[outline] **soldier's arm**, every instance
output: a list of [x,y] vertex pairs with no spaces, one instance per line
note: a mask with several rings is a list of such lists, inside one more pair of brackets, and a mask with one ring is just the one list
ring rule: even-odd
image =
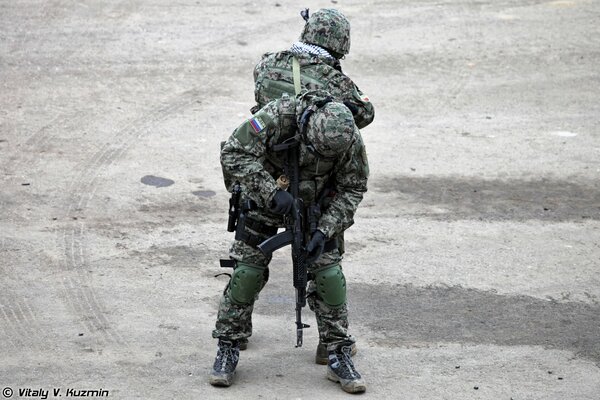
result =
[[268,59],[272,53],[264,53],[261,59],[255,66],[253,72],[253,77],[255,84],[254,93],[255,95],[256,107],[260,107],[261,104],[265,104],[271,100],[266,100],[259,87],[257,84],[257,81],[264,71],[268,69]]
[[328,91],[331,93],[339,93],[339,96],[346,106],[352,111],[356,125],[361,129],[369,125],[374,120],[374,108],[370,100],[354,83],[349,77],[340,72],[335,79],[329,80]]
[[277,188],[275,180],[264,168],[264,156],[266,149],[266,142],[273,133],[275,129],[268,115],[261,111],[254,116],[240,125],[232,134],[221,149],[221,163],[224,173],[233,181],[239,181],[246,195],[257,203],[259,207],[268,207],[273,195]]
[[368,162],[364,145],[360,134],[357,129],[357,139],[344,157],[340,159],[334,171],[334,175],[336,183],[336,194],[329,206],[323,213],[319,221],[318,229],[322,231],[328,238],[343,231],[348,228],[354,223],[353,218],[357,208],[362,200],[364,194],[367,190],[367,182],[369,171]]

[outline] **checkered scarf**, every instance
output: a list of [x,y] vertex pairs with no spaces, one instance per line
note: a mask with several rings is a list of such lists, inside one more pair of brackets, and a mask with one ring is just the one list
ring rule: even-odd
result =
[[306,53],[327,58],[335,59],[328,51],[323,48],[319,46],[298,41],[294,43],[290,49],[292,53],[298,54],[302,53]]

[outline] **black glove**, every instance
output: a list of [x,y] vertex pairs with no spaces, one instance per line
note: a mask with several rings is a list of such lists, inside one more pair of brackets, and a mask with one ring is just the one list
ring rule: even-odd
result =
[[307,263],[311,263],[317,260],[323,252],[325,243],[325,234],[318,230],[312,235],[312,237],[306,248],[308,254],[306,259]]
[[275,213],[284,215],[290,212],[292,206],[293,200],[293,196],[286,191],[282,190],[277,190],[271,202],[271,211],[275,212]]

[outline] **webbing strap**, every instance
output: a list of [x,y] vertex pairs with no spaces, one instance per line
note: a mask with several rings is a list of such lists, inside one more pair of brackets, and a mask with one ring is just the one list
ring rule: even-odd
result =
[[301,91],[301,84],[300,67],[299,63],[296,57],[292,57],[292,64],[293,80],[295,92],[296,95],[299,95]]

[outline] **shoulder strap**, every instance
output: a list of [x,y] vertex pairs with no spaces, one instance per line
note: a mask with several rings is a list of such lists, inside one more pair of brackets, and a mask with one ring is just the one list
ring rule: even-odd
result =
[[278,142],[282,142],[294,137],[297,131],[296,112],[296,102],[295,97],[293,97],[287,93],[283,93],[278,103],[279,123],[279,137]]
[[301,81],[300,66],[298,61],[296,57],[294,56],[292,60],[292,68],[293,78],[295,93],[297,95],[299,95],[301,91]]

